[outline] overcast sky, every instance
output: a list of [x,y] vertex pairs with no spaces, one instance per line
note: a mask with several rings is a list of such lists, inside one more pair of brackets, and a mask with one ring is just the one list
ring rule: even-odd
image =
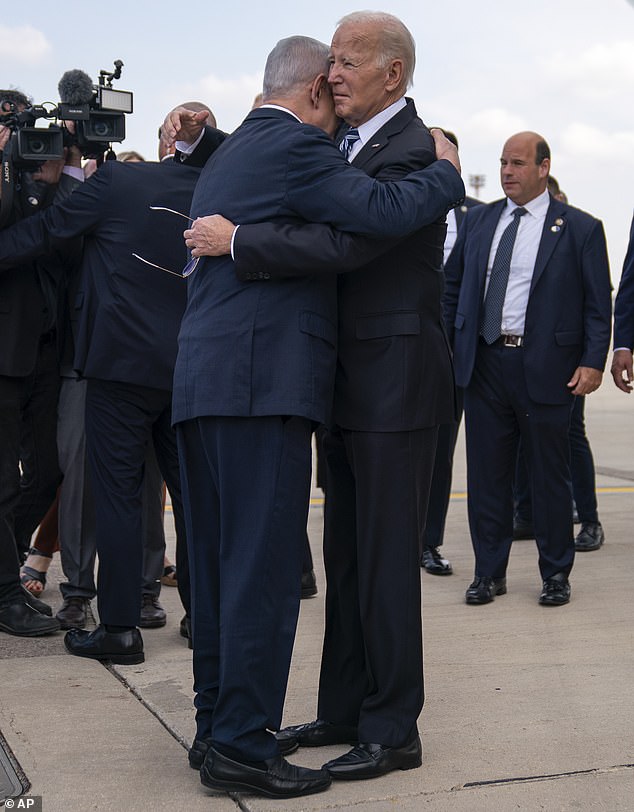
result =
[[[420,0],[394,0],[383,8],[402,18],[417,42],[417,67],[414,86],[410,92],[425,123],[453,129],[458,135],[465,182],[475,173],[487,176],[481,198],[488,201],[501,197],[498,173],[500,149],[507,136],[524,129],[538,130],[549,142],[552,150],[552,171],[572,203],[604,220],[615,283],[620,276],[634,204],[634,0],[535,0],[519,4],[504,0],[454,0],[450,3]],[[268,53],[279,38],[302,33],[328,42],[341,15],[376,5],[352,5],[326,0],[316,3],[251,0],[234,0],[230,3],[189,0],[185,3],[112,3],[107,9],[67,0],[63,3],[4,3],[0,26],[0,86],[19,87],[38,103],[58,100],[57,81],[66,70],[79,67],[96,80],[101,69],[111,70],[114,59],[124,60],[123,76],[114,87],[134,91],[134,113],[127,117],[127,137],[122,148],[139,150],[148,160],[156,157],[156,132],[165,112],[183,100],[202,100],[214,110],[220,127],[230,132],[240,123],[261,87],[262,69]]]

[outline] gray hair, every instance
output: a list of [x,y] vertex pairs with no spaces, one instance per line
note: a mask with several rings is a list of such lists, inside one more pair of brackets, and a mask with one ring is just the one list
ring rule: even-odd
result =
[[416,60],[415,51],[415,42],[408,28],[395,16],[384,12],[364,11],[349,13],[338,22],[338,28],[344,25],[361,26],[372,26],[378,29],[378,44],[377,65],[381,68],[387,67],[392,60],[398,59],[403,62],[404,74],[404,91],[413,85],[413,78]]
[[292,36],[279,41],[268,56],[264,72],[263,87],[263,97],[264,101],[275,97],[291,95],[302,86],[312,82],[318,74],[322,73],[327,76],[329,68],[329,47],[325,44],[309,37],[299,36]]

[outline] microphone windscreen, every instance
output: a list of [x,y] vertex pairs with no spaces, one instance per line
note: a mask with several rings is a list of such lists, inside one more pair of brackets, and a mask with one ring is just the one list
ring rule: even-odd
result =
[[73,105],[87,104],[92,101],[94,93],[92,79],[83,71],[78,69],[74,69],[65,72],[58,83],[58,89],[61,102]]

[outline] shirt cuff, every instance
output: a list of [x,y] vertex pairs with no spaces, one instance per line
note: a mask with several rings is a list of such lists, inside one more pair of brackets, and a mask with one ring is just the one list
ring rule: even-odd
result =
[[62,170],[62,174],[68,175],[78,181],[83,182],[85,178],[84,173],[82,168],[68,165],[65,165]]
[[230,246],[232,260],[235,260],[234,251],[234,242],[236,233],[240,226],[238,224],[234,229],[231,239],[231,248]]
[[183,154],[187,155],[191,154],[198,145],[202,139],[204,134],[204,128],[203,128],[198,138],[192,144],[182,141],[176,141],[175,144],[176,149]]

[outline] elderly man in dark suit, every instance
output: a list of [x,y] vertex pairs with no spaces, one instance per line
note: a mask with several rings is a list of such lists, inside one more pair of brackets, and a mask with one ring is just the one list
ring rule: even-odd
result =
[[[192,570],[194,659],[198,735],[189,757],[193,767],[202,763],[201,779],[208,786],[233,790],[249,789],[280,798],[324,790],[331,781],[327,772],[292,767],[279,754],[278,742],[268,731],[279,727],[299,603],[302,548],[310,482],[310,439],[313,423],[326,421],[331,407],[337,340],[335,275],[302,275],[274,284],[246,284],[236,280],[231,258],[206,258],[190,278],[188,304],[181,329],[175,378],[174,411],[183,466]],[[264,220],[329,222],[347,230],[382,236],[402,236],[438,219],[463,196],[463,186],[454,168],[445,160],[409,177],[422,194],[409,195],[409,181],[382,184],[350,166],[330,139],[311,124],[333,133],[336,123],[328,83],[328,47],[307,38],[291,38],[280,43],[268,57],[264,81],[264,105],[253,112],[205,166],[194,197],[192,217],[219,210],[241,224]],[[366,330],[417,336],[421,332],[418,313],[408,299],[407,309],[364,321]],[[411,137],[421,159],[407,168],[424,167],[435,158],[431,138],[421,125]],[[392,63],[382,71],[395,88],[402,81],[400,60],[396,60],[396,77],[391,77]],[[188,233],[188,245],[196,251],[201,230],[195,221]],[[265,282],[270,274],[256,270],[250,277]],[[388,410],[400,414],[400,392]],[[429,333],[436,349],[444,339]],[[256,173],[250,159],[255,154],[259,165]],[[416,551],[412,559],[419,578]]]
[[602,224],[588,214],[551,198],[546,188],[551,156],[545,140],[536,133],[522,132],[508,138],[501,155],[501,183],[507,198],[470,211],[446,266],[445,318],[454,349],[456,383],[465,389],[469,521],[475,556],[475,579],[466,591],[467,604],[486,604],[506,592],[506,574],[513,532],[512,482],[519,436],[527,457],[533,496],[533,513],[542,585],[539,604],[556,607],[570,601],[569,575],[573,565],[575,551],[572,528],[568,433],[573,397],[589,394],[600,385],[610,338],[611,299],[608,261]]
[[[420,766],[422,750],[416,724],[423,704],[422,635],[420,597],[420,551],[438,423],[456,416],[449,349],[441,318],[442,255],[445,232],[444,215],[399,242],[365,241],[315,225],[243,225],[251,221],[233,217],[240,224],[234,239],[235,269],[241,279],[289,277],[362,268],[339,276],[337,289],[339,338],[332,424],[324,443],[327,468],[324,551],[327,577],[326,627],[321,669],[317,721],[281,730],[277,738],[284,747],[353,743],[352,751],[324,765],[335,779],[362,779]],[[343,132],[341,143],[353,165],[376,179],[393,179],[434,162],[433,141],[410,100],[403,97],[414,71],[414,43],[404,24],[390,15],[366,12],[346,16],[336,31],[331,48],[329,80],[337,114],[354,127]],[[226,250],[224,239],[213,250]]]
[[0,263],[38,256],[78,235],[85,235],[80,278],[75,304],[78,319],[74,366],[88,382],[86,397],[86,442],[95,499],[96,539],[99,562],[97,591],[100,624],[94,632],[71,629],[64,640],[70,654],[125,664],[144,661],[143,642],[138,628],[141,607],[142,537],[142,485],[146,448],[151,441],[172,498],[177,535],[177,566],[186,578],[186,557],[178,553],[186,550],[176,439],[171,423],[172,378],[177,346],[177,334],[186,299],[186,288],[180,272],[186,259],[182,239],[182,218],[168,212],[151,210],[151,206],[167,206],[179,212],[188,211],[199,170],[172,163],[124,163],[108,161],[64,202],[0,234]]

